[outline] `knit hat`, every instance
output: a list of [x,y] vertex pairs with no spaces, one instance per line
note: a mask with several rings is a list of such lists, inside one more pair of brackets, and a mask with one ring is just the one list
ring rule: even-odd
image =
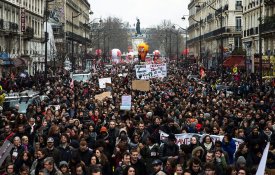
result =
[[102,128],[101,126],[100,133],[103,132],[107,132],[107,128],[103,126]]
[[68,167],[68,163],[66,161],[62,161],[59,163],[59,167],[66,166]]
[[246,164],[246,159],[242,156],[240,156],[237,160],[237,162],[235,163],[240,164]]

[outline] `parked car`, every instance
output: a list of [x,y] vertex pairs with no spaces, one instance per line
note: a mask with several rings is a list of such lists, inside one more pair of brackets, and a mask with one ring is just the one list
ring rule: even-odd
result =
[[18,113],[23,113],[24,115],[27,111],[27,109],[30,104],[35,105],[40,105],[41,101],[40,96],[40,92],[31,90],[24,90],[26,91],[11,93],[7,94],[5,100],[3,104],[3,111],[8,111],[16,109],[18,109]]

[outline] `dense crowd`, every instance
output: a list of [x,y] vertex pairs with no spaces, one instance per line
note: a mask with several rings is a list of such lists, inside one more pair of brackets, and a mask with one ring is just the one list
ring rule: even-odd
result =
[[[49,96],[50,100],[41,102],[39,106],[29,105],[26,114],[20,114],[15,110],[2,112],[0,134],[1,144],[8,139],[14,146],[5,160],[0,171],[1,175],[25,174],[38,175],[100,175],[154,175],[175,175],[236,175],[255,174],[267,142],[271,141],[267,159],[266,170],[275,168],[275,135],[267,136],[275,130],[275,119],[274,82],[264,80],[263,87],[259,89],[259,83],[256,75],[240,72],[237,80],[230,70],[224,73],[223,81],[217,72],[210,70],[206,71],[206,76],[202,80],[188,79],[186,75],[197,73],[197,67],[184,68],[171,62],[168,67],[168,77],[150,80],[150,91],[144,92],[131,89],[132,81],[136,79],[134,70],[132,65],[115,65],[107,70],[104,65],[98,66],[89,82],[76,82],[72,85],[68,72],[61,70],[56,72],[57,76],[45,80],[40,74],[23,80],[2,79],[1,84],[4,90],[14,92],[31,88]],[[112,81],[111,91],[112,97],[99,101],[95,99],[95,95],[107,91],[99,88],[98,78],[111,77]],[[132,105],[129,111],[120,110],[121,100],[121,95],[132,95]],[[175,134],[194,133],[188,144],[177,144]],[[223,91],[216,91],[217,84],[229,85],[234,93],[230,95]],[[169,135],[165,140],[160,138],[160,130]],[[220,140],[213,140],[210,135],[225,136]],[[243,143],[237,146],[233,138],[243,139]],[[125,72],[128,76],[118,76]],[[203,134],[200,139],[197,134]]]

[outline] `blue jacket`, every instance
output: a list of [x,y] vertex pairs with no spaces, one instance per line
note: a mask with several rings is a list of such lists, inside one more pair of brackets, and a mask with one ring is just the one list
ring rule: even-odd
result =
[[236,150],[236,145],[234,140],[232,139],[228,142],[230,143],[225,143],[223,139],[222,144],[222,149],[226,152],[228,153],[229,161],[230,164],[233,164],[234,162],[234,154]]

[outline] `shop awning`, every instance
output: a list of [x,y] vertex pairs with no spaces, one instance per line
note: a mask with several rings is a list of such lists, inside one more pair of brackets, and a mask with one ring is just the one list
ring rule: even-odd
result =
[[241,55],[231,55],[233,56],[229,56],[223,63],[223,66],[228,67],[232,67],[236,66],[239,67],[245,67],[245,56]]

